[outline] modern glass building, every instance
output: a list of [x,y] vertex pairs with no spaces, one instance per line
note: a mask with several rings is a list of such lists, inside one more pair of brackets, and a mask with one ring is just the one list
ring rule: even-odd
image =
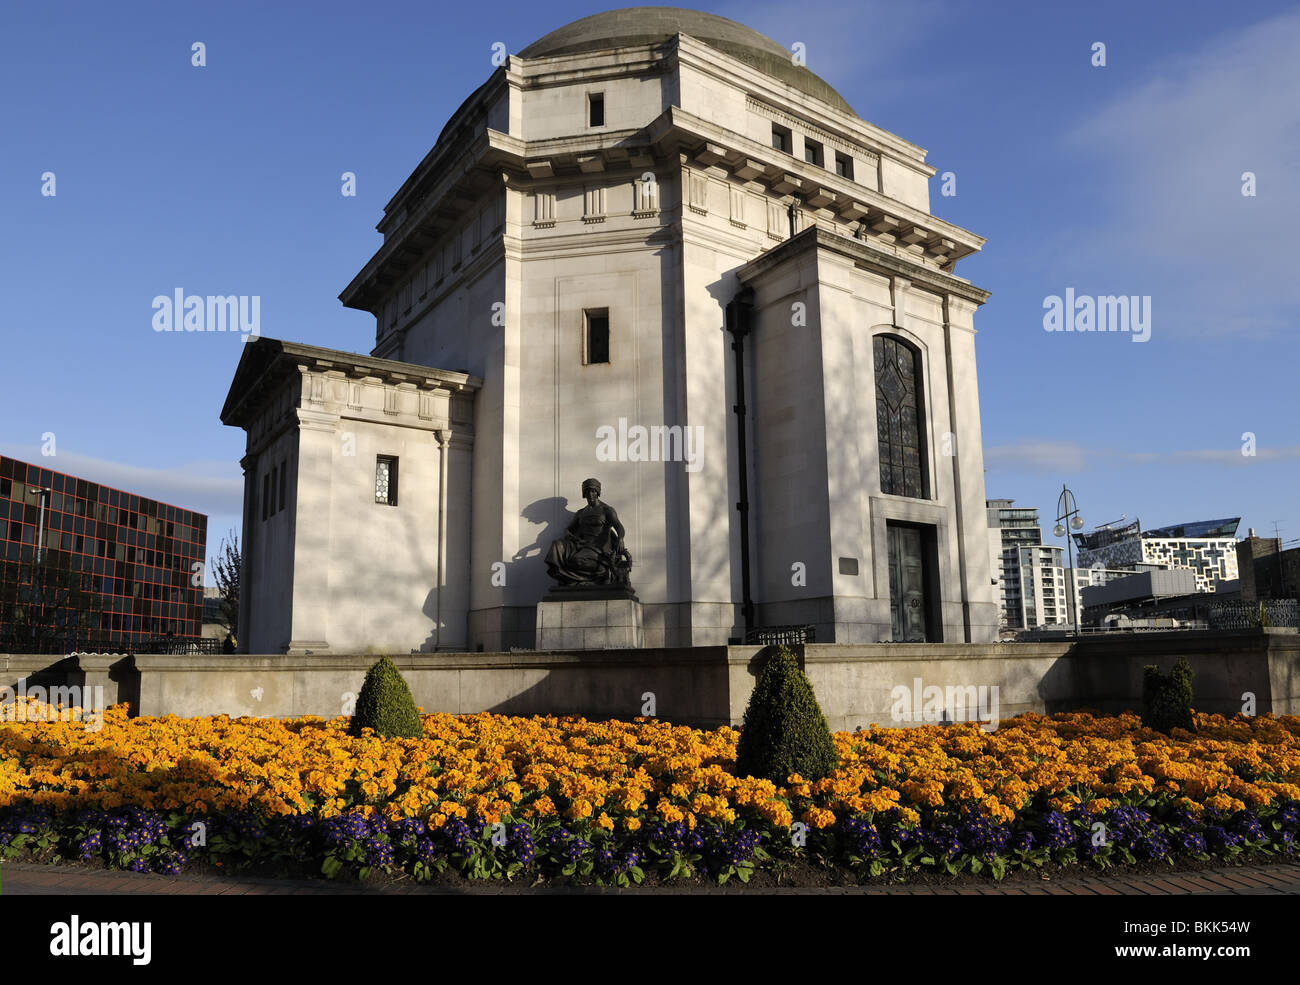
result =
[[[7,457],[0,457],[0,582],[31,571],[39,548],[68,567],[74,577],[86,574],[90,591],[97,599],[96,625],[79,627],[66,642],[66,649],[113,646],[130,651],[157,637],[198,638],[201,634],[203,602],[202,568],[206,555],[207,516],[191,511]],[[0,606],[0,651],[20,646],[11,612]]]
[[1231,582],[1238,578],[1235,534],[1241,518],[1235,517],[1178,524],[1142,531],[1137,520],[1122,528],[1103,529],[1086,534],[1074,534],[1080,567],[1128,568],[1139,570],[1139,566],[1158,566],[1191,570],[1196,574],[1197,592],[1215,592],[1220,582]]

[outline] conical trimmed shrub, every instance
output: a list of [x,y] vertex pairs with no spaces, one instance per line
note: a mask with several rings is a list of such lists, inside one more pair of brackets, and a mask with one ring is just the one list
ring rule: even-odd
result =
[[360,737],[362,728],[371,728],[377,736],[388,738],[417,738],[423,735],[421,720],[408,685],[398,669],[388,657],[383,657],[368,670],[351,719],[350,734]]
[[1180,658],[1168,675],[1161,673],[1156,665],[1149,665],[1144,668],[1143,689],[1143,725],[1169,735],[1175,727],[1195,732],[1192,707],[1193,693],[1191,668],[1185,658]]
[[769,779],[778,784],[784,784],[788,776],[796,773],[808,781],[824,778],[838,767],[838,758],[832,737],[811,685],[799,667],[795,655],[787,647],[782,647],[769,657],[760,674],[746,710],[737,750],[736,775]]

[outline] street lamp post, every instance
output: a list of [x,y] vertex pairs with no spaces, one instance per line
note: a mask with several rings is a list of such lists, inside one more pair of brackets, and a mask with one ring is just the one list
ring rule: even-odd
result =
[[1057,537],[1066,536],[1071,584],[1068,586],[1074,633],[1078,636],[1079,628],[1077,605],[1077,572],[1074,566],[1072,546],[1073,542],[1063,522],[1068,522],[1069,528],[1075,531],[1081,530],[1085,524],[1080,514],[1073,494],[1063,483],[1063,490],[1058,502],[1058,518],[1052,534]]
[[38,529],[35,557],[36,564],[40,563],[43,551],[43,539],[45,523],[46,504],[49,496],[52,491],[52,487],[32,487],[32,491],[38,494],[40,498]]
[[[32,594],[29,604],[29,618],[31,607],[39,603],[41,616],[43,617],[45,606],[45,593],[41,590],[40,575],[40,565],[42,557],[46,506],[48,496],[52,491],[52,487],[31,487],[31,491],[36,493],[40,499],[38,530],[35,548],[35,561],[32,568]],[[33,637],[36,633],[35,622],[31,622]]]

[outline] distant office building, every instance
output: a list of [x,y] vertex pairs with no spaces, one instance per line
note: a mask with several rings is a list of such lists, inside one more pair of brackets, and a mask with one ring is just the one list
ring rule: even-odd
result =
[[1240,575],[1240,589],[1243,600],[1253,602],[1262,600],[1293,599],[1300,598],[1300,547],[1283,550],[1280,538],[1258,538],[1251,527],[1248,537],[1237,542],[1236,547],[1237,564]]
[[999,630],[1004,631],[1026,628],[1024,594],[1021,571],[1022,563],[1020,548],[1042,545],[1042,533],[1036,508],[1014,508],[1012,499],[989,499],[986,503],[990,542],[991,571],[1000,603]]
[[1086,534],[1074,534],[1080,568],[1099,566],[1106,569],[1138,569],[1154,565],[1192,571],[1196,578],[1196,591],[1210,593],[1218,591],[1220,583],[1238,580],[1238,569],[1236,529],[1241,519],[1237,517],[1174,525],[1143,531],[1138,520],[1121,527],[1108,526]]
[[1084,601],[1083,593],[1086,588],[1103,586],[1145,571],[1166,570],[1164,565],[1133,565],[1123,569],[1109,569],[1101,567],[1065,569],[1066,591],[1074,594],[1075,611],[1078,615],[1079,625],[1083,624]]
[[1017,557],[1015,567],[1021,590],[1021,609],[1018,628],[1031,628],[1069,623],[1070,615],[1065,587],[1066,583],[1062,561],[1063,547],[1035,545],[1016,548]]
[[1198,577],[1191,569],[1174,568],[1169,570],[1146,571],[1100,586],[1083,589],[1084,611],[1083,625],[1093,627],[1122,628],[1154,628],[1205,627],[1209,625],[1209,609],[1214,600],[1207,593],[1198,591]]
[[[38,547],[66,563],[73,577],[89,575],[89,591],[99,599],[95,625],[80,628],[65,641],[67,649],[108,646],[134,648],[152,637],[199,638],[203,606],[203,586],[192,584],[192,575],[205,560],[207,516],[12,458],[0,457],[0,579],[10,578],[35,561]],[[0,607],[0,650],[22,649],[22,639],[17,639],[13,613]]]
[[[1033,629],[1082,625],[1083,604],[1082,595],[1084,588],[1103,585],[1133,576],[1136,571],[1095,568],[1068,568],[1063,565],[1064,547],[1035,545],[1016,549],[1016,562],[1008,565],[1011,580],[1017,584],[1019,592],[1020,616],[1013,628]],[[1151,569],[1160,570],[1159,566],[1152,565]]]
[[1001,606],[1000,630],[1011,631],[1067,623],[1070,617],[1067,603],[1065,573],[1061,561],[1063,548],[1043,545],[1037,508],[1014,507],[1011,499],[986,500],[993,570],[999,586]]
[[[1169,564],[1135,561],[1119,567],[1107,567],[1094,560],[1091,567],[1068,568],[1064,564],[1065,548],[1043,544],[1037,508],[1014,507],[1011,499],[986,500],[994,572],[997,576],[1002,607],[1002,631],[1010,631],[1082,625],[1083,589],[1104,585],[1142,572],[1167,569]],[[1091,544],[1103,546],[1128,540],[1139,528],[1135,523],[1123,528],[1102,528],[1087,536]]]

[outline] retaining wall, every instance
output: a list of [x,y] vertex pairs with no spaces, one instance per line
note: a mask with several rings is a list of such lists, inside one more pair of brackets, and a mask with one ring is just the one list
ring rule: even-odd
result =
[[[1047,713],[1087,707],[1109,712],[1141,708],[1142,667],[1154,663],[1167,670],[1179,656],[1187,656],[1194,673],[1195,708],[1228,714],[1242,711],[1244,693],[1254,694],[1257,713],[1300,714],[1300,636],[1293,629],[1232,632],[1169,632],[1036,643],[992,644],[809,644],[795,648],[833,730],[848,730],[871,723],[892,724],[900,686],[911,696],[927,688],[997,687],[998,714],[1003,720],[1025,711]],[[566,652],[393,654],[417,701],[426,712],[583,715],[593,719],[640,716],[651,694],[656,717],[695,726],[740,725],[764,649],[756,646],[707,647]],[[0,684],[103,686],[106,704],[128,701],[139,715],[336,716],[344,713],[376,655],[80,655],[57,661],[48,656],[0,655]]]

